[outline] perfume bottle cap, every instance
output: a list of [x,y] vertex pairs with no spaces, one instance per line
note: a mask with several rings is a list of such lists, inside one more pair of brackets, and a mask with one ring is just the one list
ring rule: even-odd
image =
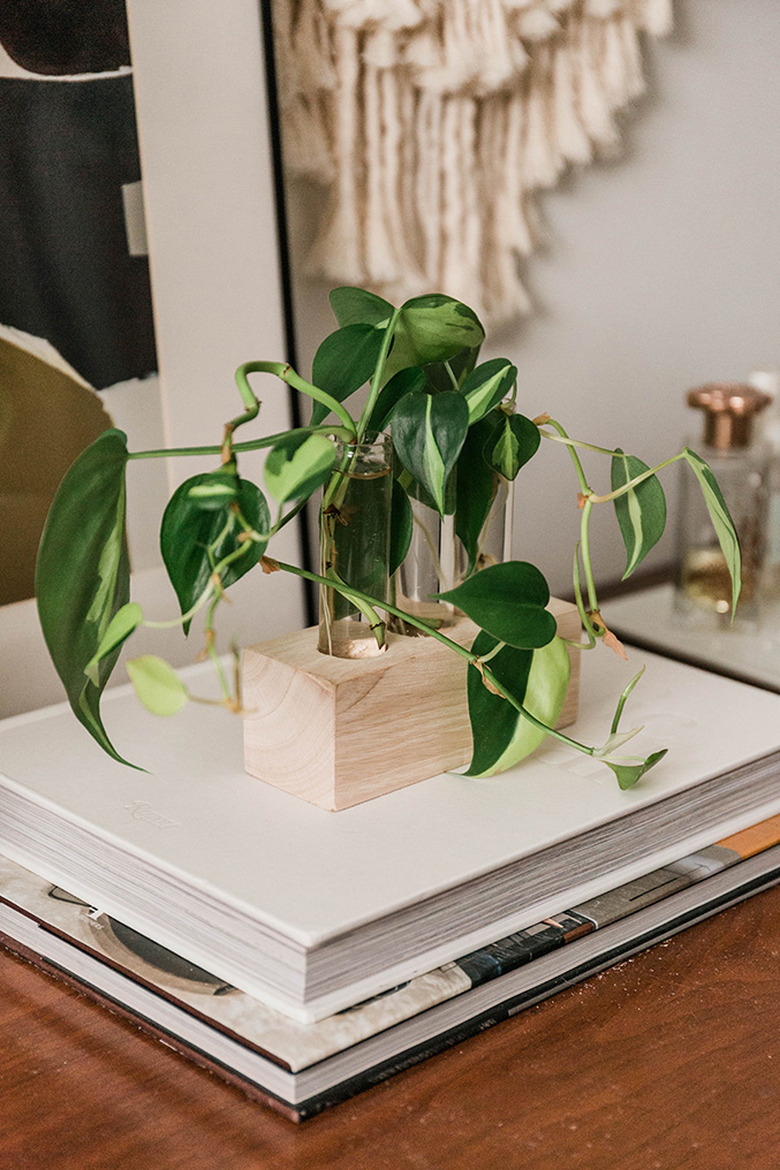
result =
[[719,450],[745,447],[750,443],[753,416],[767,406],[771,401],[770,395],[748,384],[736,383],[709,383],[689,391],[687,397],[688,405],[705,410],[705,429],[704,440],[706,444]]

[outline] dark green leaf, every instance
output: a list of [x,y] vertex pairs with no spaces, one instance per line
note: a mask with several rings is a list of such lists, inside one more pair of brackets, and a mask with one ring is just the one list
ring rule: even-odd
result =
[[[227,505],[220,511],[202,509],[191,495],[191,489],[208,477],[210,472],[185,481],[172,496],[163,515],[160,536],[161,551],[168,574],[178,599],[182,615],[187,614],[205,593],[216,564],[240,548],[244,550],[240,556],[221,571],[220,577],[223,588],[228,588],[258,562],[266,547],[266,542],[241,542],[237,539],[243,530],[234,509]],[[269,510],[263,493],[251,482],[240,479],[236,504],[249,525],[261,534],[268,532],[270,525]],[[185,633],[189,630],[191,618],[182,625]]]
[[99,708],[101,695],[119,656],[119,647],[103,657],[89,678],[84,671],[91,664],[114,614],[129,601],[129,567],[126,547],[125,516],[125,470],[128,457],[125,434],[113,428],[105,432],[79,456],[64,477],[50,509],[39,548],[36,572],[36,592],[39,617],[48,649],[76,717],[111,757],[126,763],[113,748],[103,725]]
[[381,325],[389,322],[394,310],[393,306],[381,297],[362,289],[349,286],[344,286],[332,290],[329,297],[330,304],[338,322],[341,327],[357,324]]
[[410,547],[414,524],[412,508],[406,492],[400,484],[394,478],[392,490],[389,562],[389,575],[394,574],[405,558]]
[[714,474],[704,459],[688,448],[684,448],[683,454],[698,480],[730,574],[732,585],[732,619],[734,615],[741,590],[741,575],[742,569],[741,554],[738,536],[733,521]]
[[[534,725],[504,698],[489,690],[475,667],[468,672],[467,691],[473,742],[473,757],[466,775],[480,777],[501,772],[516,764],[536,750],[546,737],[546,733]],[[570,659],[565,643],[556,636],[544,647],[534,650],[524,650],[505,646],[485,664],[501,685],[535,717],[551,728],[556,725],[563,709],[570,679]],[[471,648],[479,655],[488,655],[497,642],[482,631]]]
[[438,391],[448,391],[453,389],[453,377],[457,386],[461,388],[466,377],[474,368],[478,358],[480,346],[476,345],[462,350],[445,363],[441,362],[429,363],[424,368],[431,388]]
[[467,576],[474,570],[479,549],[480,536],[489,515],[498,485],[498,476],[487,464],[483,455],[483,448],[495,425],[493,413],[470,427],[456,466],[455,482],[456,496],[455,533],[462,543],[468,558]]
[[483,363],[468,374],[461,388],[469,408],[469,421],[471,426],[487,414],[507,396],[517,377],[517,368],[506,359],[496,358]]
[[465,440],[468,428],[468,411],[464,398],[455,391],[440,394],[410,393],[401,400],[393,412],[392,431],[396,450],[405,467],[429,492],[441,514],[445,512],[445,485]]
[[620,789],[626,790],[634,786],[638,780],[667,754],[667,749],[662,749],[653,753],[643,761],[625,763],[620,763],[604,759],[603,763],[607,765],[617,777]]
[[427,379],[425,371],[418,367],[410,367],[400,371],[392,377],[380,392],[369,420],[366,427],[367,433],[378,433],[384,430],[398,402],[408,393],[422,391],[426,385]]
[[535,566],[527,562],[511,561],[488,567],[471,577],[455,588],[437,595],[441,599],[451,602],[485,630],[501,641],[520,648],[535,648],[544,646],[556,635],[556,620],[546,609],[550,595],[546,580]]
[[509,480],[514,480],[520,469],[531,459],[538,449],[541,441],[539,429],[531,420],[520,414],[507,415],[501,410],[499,420],[494,431],[486,442],[484,456],[490,466]]
[[[356,323],[341,328],[330,335],[320,344],[314,359],[312,369],[312,382],[339,402],[343,401],[368,381],[373,375],[384,337],[384,331],[370,324]],[[328,414],[327,405],[314,401],[312,409],[311,424],[315,426],[322,422]]]
[[269,451],[264,471],[266,485],[270,493],[279,503],[306,498],[326,481],[337,458],[335,446],[324,434],[289,434]]
[[[622,579],[628,577],[662,536],[666,522],[666,504],[664,492],[658,479],[654,474],[614,501],[615,510],[627,555],[627,563]],[[612,491],[616,490],[631,480],[649,470],[648,466],[635,456],[625,455],[621,452],[612,458],[611,477]]]

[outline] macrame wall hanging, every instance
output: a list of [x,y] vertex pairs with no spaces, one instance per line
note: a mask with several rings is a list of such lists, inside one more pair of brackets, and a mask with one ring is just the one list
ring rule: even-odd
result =
[[330,191],[310,258],[311,271],[333,283],[359,284],[396,301],[434,289],[465,300],[493,327],[529,311],[530,301],[519,274],[519,261],[532,251],[537,236],[534,192],[553,186],[567,168],[615,153],[621,140],[615,114],[644,91],[640,35],[663,35],[671,28],[671,0],[273,0],[285,164],[291,173],[323,183]]

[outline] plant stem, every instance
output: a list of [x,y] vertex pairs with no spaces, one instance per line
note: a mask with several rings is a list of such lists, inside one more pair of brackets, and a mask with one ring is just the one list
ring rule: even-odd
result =
[[358,442],[363,440],[368,422],[371,416],[382,386],[382,380],[390,347],[397,322],[401,312],[401,308],[395,308],[386,328],[380,350],[370,384],[370,391],[357,426],[357,436]]
[[601,448],[591,447],[587,444],[581,443],[570,439],[562,425],[553,419],[548,419],[548,423],[557,431],[558,435],[551,435],[539,428],[541,435],[546,438],[566,444],[577,474],[580,485],[580,489],[583,494],[589,494],[591,489],[588,484],[581,461],[575,448],[580,447],[593,450],[610,455],[615,453]]
[[253,361],[242,364],[236,374],[237,381],[240,374],[245,382],[247,373],[262,372],[274,374],[289,385],[324,405],[338,417],[351,436],[355,436],[355,424],[345,407],[329,394],[302,378],[289,363],[258,361]]
[[329,579],[287,563],[275,561],[279,569],[337,590],[348,598],[359,599],[370,606],[382,609],[436,639],[472,665],[481,667],[481,672],[501,696],[505,699],[536,728],[574,749],[589,756],[594,756],[597,749],[580,743],[542,722],[514,698],[489,669],[482,665],[484,659],[449,638],[423,620],[416,618],[390,603],[373,598],[344,583],[337,583]]
[[[324,424],[316,427],[302,427],[288,430],[254,440],[249,440],[234,444],[232,449],[236,453],[257,451],[272,446],[281,439],[302,434],[324,433],[348,441],[354,436],[354,429]],[[151,449],[145,451],[129,453],[129,460],[151,458],[219,455],[222,451],[222,445],[206,445],[208,446]]]

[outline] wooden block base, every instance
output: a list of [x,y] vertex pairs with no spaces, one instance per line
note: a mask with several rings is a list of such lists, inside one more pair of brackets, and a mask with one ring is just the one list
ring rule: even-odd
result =
[[[465,662],[433,638],[389,634],[386,653],[360,660],[336,658],[317,652],[317,629],[307,629],[247,648],[244,653],[245,767],[251,775],[328,810],[342,809],[466,764],[471,759],[471,735],[466,703]],[[549,603],[564,637],[578,640],[581,634],[576,607],[554,599]],[[577,715],[580,653],[572,651],[572,679],[559,726],[567,726]],[[446,630],[447,636],[463,645],[472,643],[477,627],[463,617]]]

